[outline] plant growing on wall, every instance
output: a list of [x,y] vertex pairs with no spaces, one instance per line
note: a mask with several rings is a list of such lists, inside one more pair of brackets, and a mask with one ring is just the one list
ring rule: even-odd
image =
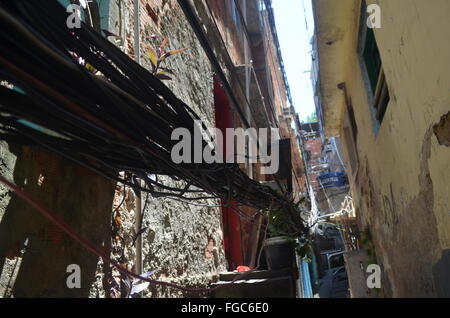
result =
[[364,231],[361,234],[361,245],[366,251],[368,258],[367,265],[372,264],[377,264],[377,259],[375,251],[375,247],[372,239],[372,235],[370,230],[367,226]]
[[174,71],[165,67],[162,67],[161,64],[163,62],[168,58],[174,55],[182,52],[186,50],[186,48],[166,51],[166,47],[169,41],[169,38],[165,37],[162,41],[158,49],[156,50],[149,46],[147,46],[148,51],[147,55],[151,63],[152,67],[152,74],[161,80],[173,80],[169,75],[175,75]]
[[[270,237],[282,236],[286,237],[287,240],[291,242],[296,250],[298,256],[303,259],[308,260],[308,256],[312,250],[312,245],[310,240],[305,233],[292,233],[292,228],[286,214],[282,209],[278,209],[265,210],[265,215],[269,218],[269,222],[268,227]],[[302,197],[298,202],[292,202],[294,209],[298,214],[302,213],[305,209],[306,197]]]

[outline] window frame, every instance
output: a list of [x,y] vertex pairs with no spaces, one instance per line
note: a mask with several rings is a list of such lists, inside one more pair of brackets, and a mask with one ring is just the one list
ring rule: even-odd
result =
[[[375,32],[367,26],[367,19],[368,17],[366,1],[365,0],[361,0],[361,4],[359,30],[358,41],[357,54],[359,61],[364,84],[366,91],[371,114],[374,134],[377,136],[383,122],[386,113],[390,103],[390,95],[382,60],[376,40]],[[367,64],[367,37],[373,34],[373,40],[379,59],[379,65],[373,65],[377,68],[376,81],[371,78],[371,74],[374,70],[369,70]]]

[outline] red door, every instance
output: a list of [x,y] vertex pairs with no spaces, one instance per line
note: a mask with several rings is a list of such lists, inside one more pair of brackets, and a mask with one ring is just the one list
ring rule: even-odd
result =
[[[240,218],[234,210],[228,207],[222,207],[222,220],[224,240],[224,247],[230,270],[235,270],[238,265],[243,265],[243,252],[241,238],[241,222]],[[226,128],[233,128],[229,99],[224,90],[221,86],[219,80],[215,77],[214,82],[215,112],[216,127],[222,131],[224,137],[223,148],[223,153],[225,159],[226,157]]]

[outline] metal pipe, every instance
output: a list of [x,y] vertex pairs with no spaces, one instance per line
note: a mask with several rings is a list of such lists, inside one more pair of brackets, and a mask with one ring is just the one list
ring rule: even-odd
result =
[[[140,64],[140,0],[134,0],[134,44],[135,58],[136,62]],[[141,229],[142,225],[140,220],[142,219],[142,196],[140,190],[135,190],[136,197],[135,226],[135,230],[137,234]],[[136,257],[135,272],[139,275],[143,273],[142,243],[142,237],[143,236],[139,235],[136,240]],[[138,185],[141,186],[141,180],[137,178]]]
[[136,62],[140,64],[140,0],[134,0],[134,44],[135,58]]

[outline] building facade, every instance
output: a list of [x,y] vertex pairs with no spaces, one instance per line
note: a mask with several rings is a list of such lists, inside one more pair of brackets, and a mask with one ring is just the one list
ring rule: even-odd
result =
[[360,230],[370,232],[378,264],[383,268],[383,289],[386,296],[402,297],[419,296],[449,296],[450,240],[450,150],[448,143],[450,132],[449,116],[450,104],[450,75],[449,68],[450,44],[445,39],[450,23],[446,15],[450,10],[450,3],[446,0],[429,2],[418,0],[339,1],[327,0],[313,0],[315,24],[316,54],[318,61],[321,120],[326,137],[341,136],[344,158]]

